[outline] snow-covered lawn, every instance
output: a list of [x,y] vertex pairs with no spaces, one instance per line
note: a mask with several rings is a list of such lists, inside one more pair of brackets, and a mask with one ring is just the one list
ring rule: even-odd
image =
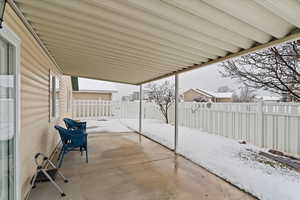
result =
[[[174,148],[174,131],[175,129],[173,125],[167,124],[162,121],[153,119],[146,119],[142,121],[142,133],[152,139],[158,141],[162,144],[170,148]],[[121,119],[122,124],[125,124],[135,130],[139,130],[139,125],[137,120],[129,119]]]
[[[257,152],[266,150],[247,144],[239,144],[238,141],[220,136],[209,134],[198,129],[194,129],[183,127],[179,127],[179,147],[178,152],[212,172],[263,200],[300,200],[300,173],[281,166],[277,163],[261,156]],[[165,124],[157,120],[143,120],[143,134],[167,146],[172,148],[174,144],[174,126]],[[122,119],[122,123],[134,129],[138,129],[138,120]]]
[[[258,155],[258,151],[263,150],[250,145],[246,145],[240,144],[235,140],[230,139],[210,134],[193,129],[182,127],[180,128],[179,143],[179,152],[197,163],[234,184],[260,198],[260,199],[271,200],[300,200],[300,173],[294,171],[287,168],[282,168],[273,161]],[[275,163],[272,167],[271,163]]]

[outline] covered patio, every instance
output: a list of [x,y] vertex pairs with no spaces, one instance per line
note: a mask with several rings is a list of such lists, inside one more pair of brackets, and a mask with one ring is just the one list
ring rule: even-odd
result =
[[[139,86],[139,98],[136,102],[134,119],[135,131],[121,132],[102,132],[89,134],[88,139],[90,161],[87,165],[77,152],[68,154],[62,166],[62,171],[69,179],[71,183],[64,184],[61,180],[57,180],[65,191],[67,197],[61,197],[49,183],[41,184],[32,192],[30,199],[37,200],[67,199],[78,200],[103,200],[126,199],[165,200],[176,199],[247,200],[256,198],[234,186],[235,181],[227,182],[225,176],[221,179],[200,166],[185,158],[183,153],[179,152],[179,79],[181,74],[194,69],[206,66],[300,38],[300,1],[204,0],[200,1],[196,0],[185,1],[175,0],[113,0],[106,1],[94,0],[3,0],[1,5],[7,4],[4,14],[3,30],[0,34],[3,48],[1,53],[10,61],[1,63],[0,67],[7,68],[8,62],[11,67],[3,75],[13,77],[15,85],[11,86],[12,95],[5,90],[5,103],[11,100],[12,108],[3,114],[5,124],[8,113],[13,114],[9,122],[14,134],[9,140],[13,142],[12,154],[5,155],[5,159],[9,158],[14,162],[6,164],[11,168],[0,173],[12,175],[12,181],[6,177],[9,188],[4,188],[8,200],[20,200],[25,198],[30,188],[30,180],[36,169],[32,159],[37,152],[44,152],[49,155],[59,150],[58,138],[53,125],[61,124],[64,117],[72,117],[72,92],[71,77],[81,77]],[[145,84],[170,77],[174,78],[174,119],[167,126],[172,128],[172,148],[167,148],[141,134],[147,125],[142,123],[143,113],[143,88]],[[258,134],[262,135],[262,118],[257,118],[258,125],[253,126]],[[194,138],[186,140],[185,147],[190,147]],[[271,185],[271,190],[282,189],[281,183],[274,189]],[[230,162],[230,170],[235,171]],[[211,160],[215,158],[203,155]],[[256,192],[251,194],[259,197]]]
[[[121,133],[94,133],[89,135],[90,161],[88,164],[84,162],[84,157],[80,157],[78,153],[68,154],[62,167],[62,171],[71,182],[66,184],[58,178],[58,183],[63,187],[67,195],[64,199],[81,200],[112,200],[125,199],[131,200],[135,199],[142,200],[168,200],[172,199],[181,200],[190,200],[194,199],[213,200],[219,199],[226,200],[251,200],[255,198],[233,186],[204,169],[167,149],[159,144],[152,141],[139,134],[133,132]],[[50,183],[38,184],[33,191],[30,199],[35,200],[41,199],[46,200],[59,199],[59,194]]]

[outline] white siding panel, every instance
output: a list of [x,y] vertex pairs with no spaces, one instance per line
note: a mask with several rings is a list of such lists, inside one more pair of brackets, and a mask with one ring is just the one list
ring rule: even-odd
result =
[[21,152],[21,166],[22,196],[26,193],[29,187],[29,181],[35,170],[35,165],[33,162],[33,157],[36,153],[41,152],[50,155],[58,141],[58,138],[52,127],[56,122],[49,123],[49,72],[50,70],[60,76],[63,86],[61,90],[61,110],[64,111],[65,103],[65,93],[64,84],[70,84],[70,78],[64,79],[52,61],[42,49],[34,38],[11,8],[9,5],[5,11],[5,22],[21,39],[21,90],[21,132],[20,136]]

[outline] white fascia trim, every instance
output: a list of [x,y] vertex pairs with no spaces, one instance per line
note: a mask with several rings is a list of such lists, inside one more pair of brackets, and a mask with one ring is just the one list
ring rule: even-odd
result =
[[208,94],[208,93],[203,91],[200,89],[191,89],[193,90],[199,94],[201,94],[205,96],[210,98],[214,98],[214,96],[210,94]]
[[93,93],[104,94],[117,93],[117,91],[115,90],[80,90],[76,91],[72,91],[75,93]]

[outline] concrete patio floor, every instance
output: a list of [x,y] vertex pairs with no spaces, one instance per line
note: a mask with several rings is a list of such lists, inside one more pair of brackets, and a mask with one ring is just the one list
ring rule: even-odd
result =
[[57,181],[68,196],[61,198],[59,193],[48,183],[38,184],[31,194],[31,200],[54,200],[59,199],[82,200],[178,200],[252,200],[254,198],[224,181],[202,168],[179,156],[175,156],[173,152],[154,142],[146,138],[135,133],[102,133],[100,134],[89,134],[89,164],[85,163],[85,156],[81,157],[79,152],[75,152],[69,153],[65,158],[62,168],[62,172],[69,179],[70,183],[64,183],[59,177]]

